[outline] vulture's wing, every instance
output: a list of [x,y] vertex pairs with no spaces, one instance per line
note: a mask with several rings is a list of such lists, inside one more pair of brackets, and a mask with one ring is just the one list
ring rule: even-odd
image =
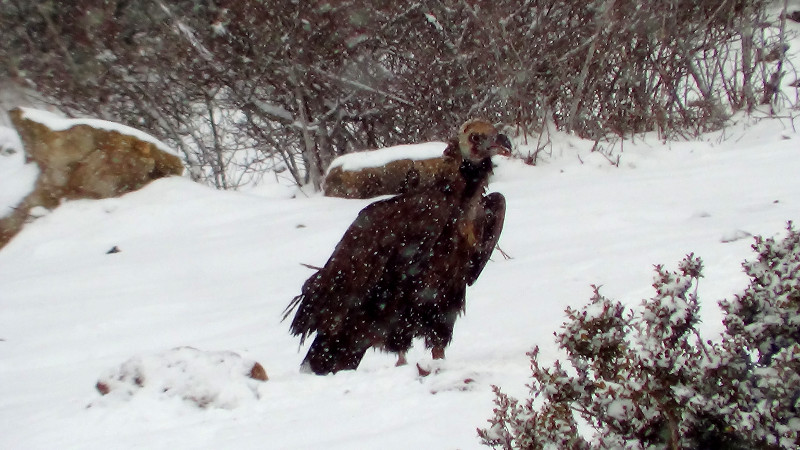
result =
[[503,227],[506,205],[505,199],[503,195],[495,192],[487,195],[481,199],[482,210],[478,214],[476,220],[482,222],[481,230],[481,234],[475,247],[475,250],[470,259],[467,275],[467,281],[468,285],[472,285],[477,279],[488,261],[495,247]]
[[356,317],[367,308],[375,305],[365,305],[371,299],[370,290],[387,279],[403,276],[395,272],[405,269],[413,261],[428,253],[444,228],[451,209],[447,206],[449,199],[439,190],[429,190],[416,194],[398,196],[371,204],[363,209],[342,237],[325,266],[309,278],[302,287],[302,291],[287,308],[284,318],[297,308],[291,327],[293,334],[300,335],[304,338],[317,331],[335,333],[350,318]]

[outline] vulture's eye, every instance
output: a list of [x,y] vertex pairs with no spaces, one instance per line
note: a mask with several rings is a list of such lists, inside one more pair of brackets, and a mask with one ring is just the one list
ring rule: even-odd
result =
[[474,133],[469,135],[469,140],[470,142],[475,144],[479,143],[481,139],[479,134]]

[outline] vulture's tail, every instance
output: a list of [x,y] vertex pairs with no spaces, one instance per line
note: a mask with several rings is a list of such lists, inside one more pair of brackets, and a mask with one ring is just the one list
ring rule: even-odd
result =
[[350,336],[331,336],[324,334],[317,334],[306,355],[301,366],[301,370],[313,372],[318,375],[324,375],[342,370],[356,370],[365,354],[370,347],[370,343],[366,341],[360,342]]

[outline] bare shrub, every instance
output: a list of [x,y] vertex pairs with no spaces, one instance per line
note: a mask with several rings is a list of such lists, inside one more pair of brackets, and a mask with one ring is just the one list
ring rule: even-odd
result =
[[665,138],[689,136],[721,126],[732,113],[765,103],[776,109],[782,103],[781,80],[788,69],[783,21],[767,15],[767,0],[666,0],[647,2],[632,0],[499,0],[491,2],[464,0],[402,2],[255,0],[170,1],[83,0],[76,2],[0,0],[0,23],[7,41],[0,48],[0,76],[26,84],[69,113],[88,114],[146,129],[183,152],[194,178],[225,189],[257,181],[265,172],[290,177],[295,183],[319,186],[325,169],[336,156],[353,151],[442,138],[468,117],[480,116],[512,126],[522,134],[538,134],[550,126],[595,140],[656,130]]

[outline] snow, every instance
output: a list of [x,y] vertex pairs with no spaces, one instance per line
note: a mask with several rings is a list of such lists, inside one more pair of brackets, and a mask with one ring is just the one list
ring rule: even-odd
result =
[[177,398],[201,408],[217,408],[232,409],[241,405],[242,400],[257,400],[259,380],[251,379],[249,375],[254,366],[254,361],[245,359],[233,352],[209,352],[189,347],[179,347],[168,351],[136,356],[99,378],[98,389],[106,396],[90,405],[109,406],[110,402],[127,402],[135,395],[152,397],[159,400]]
[[[507,196],[508,211],[500,245],[513,259],[496,254],[474,286],[468,288],[466,313],[456,323],[453,344],[432,375],[420,379],[414,363],[431,364],[430,356],[419,342],[408,355],[410,365],[395,368],[395,356],[369,351],[358,370],[320,377],[298,371],[305,351],[290,334],[280,314],[312,271],[300,264],[323,265],[349,223],[369,201],[297,195],[278,189],[269,198],[248,193],[215,191],[182,178],[163,179],[117,199],[70,201],[29,224],[0,253],[0,447],[32,449],[223,448],[337,449],[480,448],[476,432],[492,414],[492,383],[514,397],[525,397],[530,369],[526,352],[538,344],[543,366],[561,357],[552,336],[565,319],[563,309],[586,304],[596,283],[604,296],[633,307],[652,295],[652,265],[661,263],[671,271],[689,251],[704,259],[705,271],[699,286],[703,337],[711,339],[723,328],[716,301],[733,296],[748,284],[740,262],[754,258],[750,238],[728,239],[742,234],[781,236],[787,222],[800,214],[800,138],[787,121],[739,119],[724,130],[695,141],[663,143],[649,136],[625,143],[618,168],[589,151],[592,144],[564,136],[546,163],[536,167],[500,157],[491,189]],[[178,387],[229,388],[223,407],[201,407],[151,388],[136,390],[129,396],[102,397],[95,388],[96,382],[131,361],[155,361],[158,381],[176,380],[162,364],[171,349],[189,346],[209,352],[232,352],[264,365],[270,381],[239,384],[206,369],[196,371],[195,385],[177,378]],[[2,175],[22,168],[21,158],[0,157]],[[0,194],[16,183],[15,177],[0,176]],[[121,252],[106,254],[115,245]]]
[[607,413],[609,417],[616,419],[622,422],[629,416],[629,411],[634,410],[634,404],[629,400],[612,400],[607,407]]
[[440,142],[429,142],[427,143],[402,145],[381,149],[347,154],[337,157],[330,165],[328,171],[336,167],[340,167],[344,171],[357,171],[366,168],[379,167],[394,161],[406,159],[417,160],[423,160],[441,157],[446,147],[446,143]]
[[21,142],[16,132],[10,128],[0,127],[0,218],[7,216],[20,201],[34,189],[34,185],[40,169],[33,162],[26,164]]
[[179,156],[175,151],[165,144],[154,137],[140,130],[117,123],[98,119],[78,118],[79,119],[65,118],[54,113],[47,111],[29,108],[25,107],[21,107],[23,118],[42,124],[54,131],[63,131],[78,125],[86,125],[94,128],[117,132],[124,135],[129,135],[146,142],[152,143],[160,150],[164,152],[175,156]]
[[281,106],[256,99],[251,100],[256,107],[262,112],[268,116],[276,117],[277,118],[282,119],[287,122],[293,122],[294,118],[291,112]]

